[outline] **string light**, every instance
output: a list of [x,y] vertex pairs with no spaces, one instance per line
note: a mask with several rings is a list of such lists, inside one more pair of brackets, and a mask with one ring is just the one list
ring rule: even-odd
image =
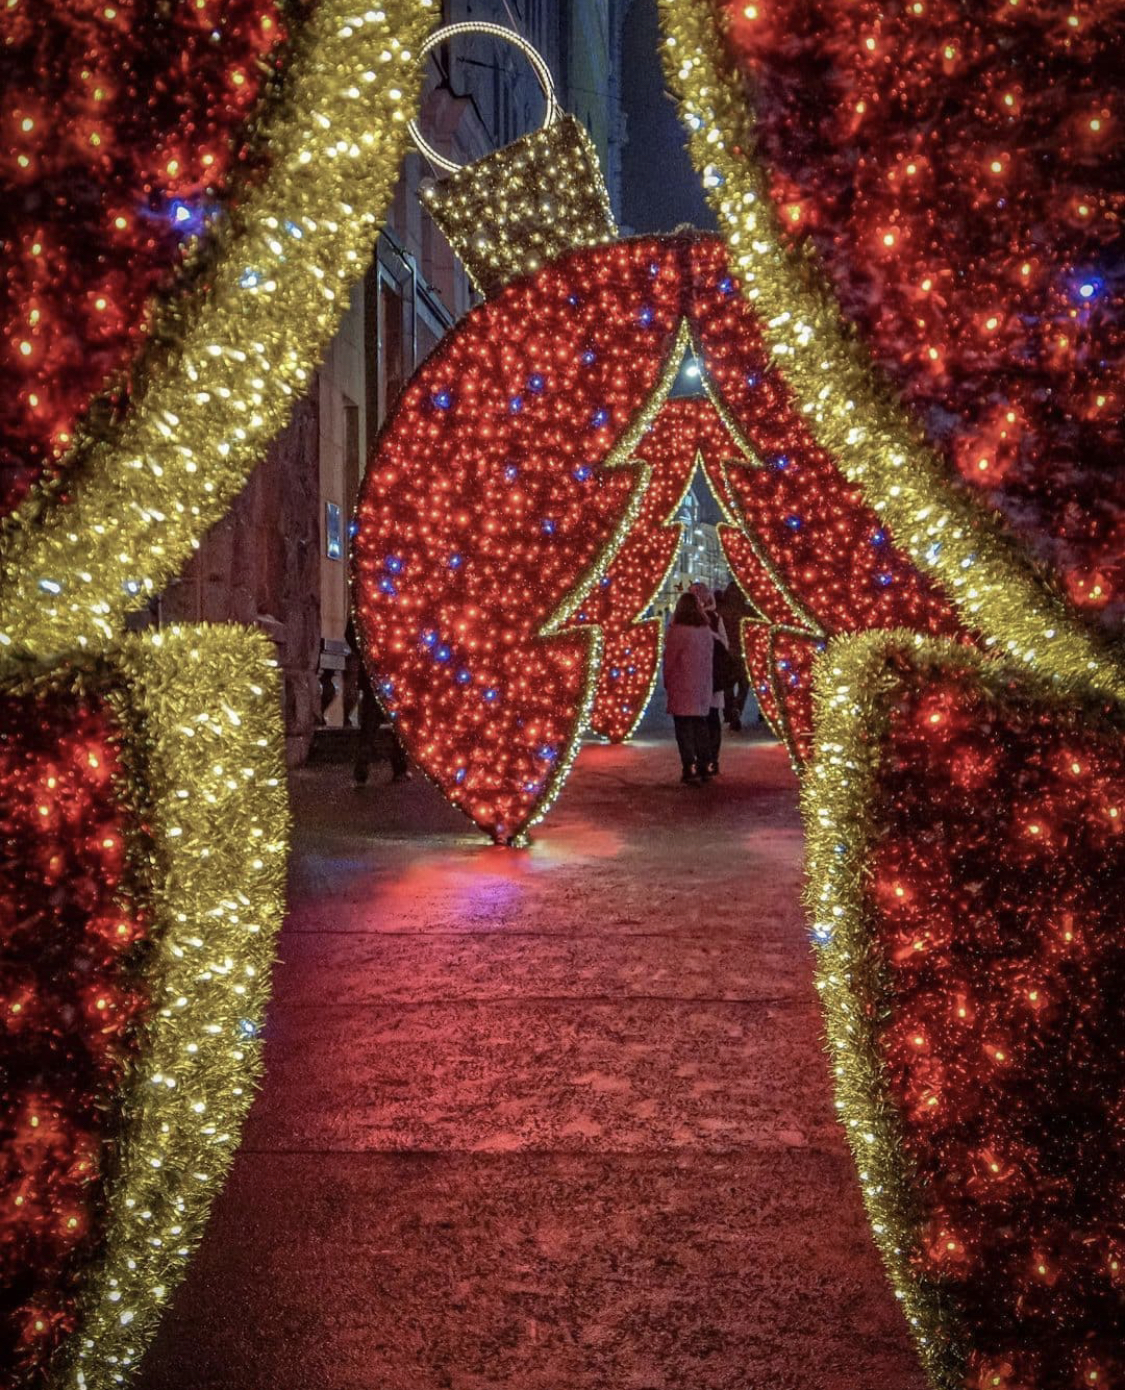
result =
[[10,849],[1,873],[0,952],[5,964],[0,1006],[7,1038],[0,1102],[5,1117],[0,1152],[6,1199],[0,1219],[0,1283],[7,1290],[0,1322],[0,1355],[22,1384],[39,1384],[48,1365],[59,1383],[103,1387],[119,1384],[136,1366],[162,1306],[180,1277],[228,1166],[259,1070],[258,1033],[283,906],[287,821],[281,742],[275,711],[281,693],[270,642],[253,629],[176,629],[129,639],[100,658],[76,658],[6,674],[0,701],[0,824]]
[[801,788],[809,840],[807,893],[841,1121],[851,1142],[873,1228],[934,1386],[945,1390],[974,1386],[1018,1390],[1117,1382],[1125,1371],[1120,1218],[1121,1166],[1113,1139],[1122,1122],[1118,1002],[1124,966],[1117,899],[1105,887],[1124,882],[1125,713],[1096,696],[1060,699],[1052,685],[944,642],[896,632],[835,640],[816,675],[818,751]]
[[[241,191],[236,214],[210,217],[200,253],[207,272],[198,292],[146,310],[158,326],[159,343],[136,365],[124,416],[109,429],[99,413],[83,418],[79,398],[102,383],[83,375],[61,417],[56,415],[47,345],[66,342],[48,302],[72,318],[76,268],[63,258],[46,230],[28,224],[37,298],[32,302],[32,282],[9,282],[11,310],[42,308],[41,332],[27,331],[26,381],[71,447],[57,465],[66,486],[32,488],[5,527],[0,558],[0,645],[42,653],[111,641],[129,612],[173,578],[208,528],[220,519],[311,380],[312,371],[348,303],[349,290],[362,273],[394,182],[420,85],[415,50],[437,18],[433,0],[396,0],[358,14],[340,0],[324,0],[301,24],[282,86],[263,112],[261,127],[240,128],[233,117],[262,87],[254,63],[241,63],[245,81],[220,92],[212,80],[197,98],[214,116],[203,155],[187,108],[168,92],[163,138],[149,151],[128,147],[130,126],[100,125],[103,149],[115,168],[148,168],[155,197],[177,196],[195,226],[198,188],[226,186],[213,171],[238,172],[222,136],[249,138],[265,163]],[[111,362],[121,369],[138,337],[138,305],[120,282],[133,274],[132,247],[148,234],[156,248],[137,270],[147,295],[172,263],[177,212],[150,225],[142,216],[131,183],[117,200],[111,180],[97,186],[101,214],[113,224],[93,245],[119,235],[115,279],[90,287],[108,302],[105,311],[89,306],[93,320],[113,324]],[[137,64],[150,50],[149,7],[131,3],[116,6],[113,33],[96,43],[103,59],[88,70],[113,77],[111,54]],[[91,26],[75,12],[73,49],[61,44],[48,74],[27,78],[62,91],[74,78],[71,61],[91,39]],[[280,27],[263,0],[241,0],[237,14],[270,21],[263,53],[275,42]],[[5,24],[31,25],[22,4],[5,10]],[[209,0],[199,12],[216,20],[230,8]],[[180,67],[177,51],[174,77],[195,89],[195,74]],[[35,145],[45,161],[56,158],[46,140]],[[20,390],[21,419],[36,409]],[[39,141],[38,125],[25,138]]]

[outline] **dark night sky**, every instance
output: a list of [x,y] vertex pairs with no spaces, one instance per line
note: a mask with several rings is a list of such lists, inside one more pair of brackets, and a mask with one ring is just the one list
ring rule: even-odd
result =
[[667,232],[683,222],[712,231],[716,224],[704,199],[700,182],[685,149],[685,135],[672,100],[665,92],[662,67],[658,50],[659,34],[656,0],[633,0],[625,20],[622,86],[628,138],[622,157],[622,223],[637,233]]

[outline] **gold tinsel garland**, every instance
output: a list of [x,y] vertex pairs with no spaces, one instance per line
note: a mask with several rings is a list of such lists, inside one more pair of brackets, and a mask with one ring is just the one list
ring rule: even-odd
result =
[[133,865],[152,922],[144,977],[153,1006],[120,1100],[122,1130],[113,1137],[114,1159],[107,1179],[105,1239],[95,1263],[83,1277],[76,1330],[55,1360],[49,1385],[56,1390],[111,1390],[134,1372],[164,1305],[184,1271],[229,1166],[261,1066],[258,1033],[268,995],[275,940],[284,909],[288,813],[277,708],[281,694],[272,644],[251,629],[194,627],[129,637],[100,657],[76,656],[54,663],[5,662],[0,667],[5,692],[23,695],[41,689],[104,689],[126,734],[122,801],[144,817],[151,852]]
[[951,485],[944,462],[923,439],[916,425],[877,377],[863,346],[847,330],[825,281],[810,259],[786,247],[770,196],[767,174],[757,156],[753,115],[744,86],[724,54],[715,7],[700,0],[660,0],[665,69],[690,133],[689,147],[728,246],[741,289],[761,317],[764,340],[816,436],[921,569],[935,577],[971,629],[985,633],[988,646],[1038,672],[1091,685],[1115,696],[1125,695],[1125,659],[1091,632],[1037,571],[993,515]]
[[920,1284],[910,1268],[909,1251],[921,1222],[914,1200],[895,1111],[889,1101],[874,1019],[859,1000],[883,997],[886,991],[879,963],[871,949],[863,893],[864,871],[872,844],[876,782],[894,678],[887,671],[887,655],[904,649],[933,661],[953,658],[963,666],[980,658],[963,646],[902,631],[875,631],[832,640],[814,670],[815,754],[801,783],[801,808],[806,831],[806,900],[817,950],[817,988],[825,1018],[838,1115],[852,1152],[871,1228],[925,1368],[937,1390],[962,1390],[961,1359],[950,1342],[946,1317],[935,1289]]
[[415,52],[438,17],[436,0],[387,0],[381,8],[365,10],[336,0],[322,0],[295,42],[288,77],[264,136],[271,150],[271,172],[234,213],[206,296],[187,302],[178,340],[163,367],[154,366],[119,434],[111,440],[78,443],[82,464],[68,483],[68,500],[33,493],[16,514],[0,555],[0,648],[41,654],[99,647],[122,631],[126,615],[163,589],[230,505],[304,391],[366,265],[405,149],[407,121],[415,109],[422,79]]

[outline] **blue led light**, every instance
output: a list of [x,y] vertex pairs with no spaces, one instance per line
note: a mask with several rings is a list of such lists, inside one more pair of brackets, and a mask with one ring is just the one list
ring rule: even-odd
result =
[[556,524],[554,519],[548,517],[541,520],[541,529],[544,534],[551,535],[555,534]]
[[392,580],[388,577],[384,576],[379,583],[379,588],[385,593],[391,596],[395,596],[397,592],[396,588]]
[[256,1038],[259,1034],[259,1028],[256,1022],[247,1018],[243,1018],[238,1021],[237,1030],[241,1037],[249,1039]]
[[514,414],[518,413],[522,410],[524,402],[522,396],[517,395],[511,398],[509,405],[510,412]]
[[603,428],[609,421],[609,412],[607,408],[603,406],[594,412],[591,418],[591,428]]
[[528,389],[537,394],[543,391],[545,387],[545,380],[541,374],[533,374],[528,380]]
[[284,225],[286,230],[290,236],[299,240],[303,238],[303,231],[297,224],[292,221],[286,221]]
[[463,557],[459,554],[454,554],[449,558],[448,567],[453,570],[457,570],[463,566]]
[[515,481],[519,474],[518,466],[512,463],[508,463],[505,467],[503,476],[505,480],[510,483]]
[[434,659],[440,663],[445,663],[449,661],[452,655],[451,650],[447,645],[441,644],[434,649]]
[[880,529],[874,532],[869,539],[869,544],[876,546],[884,544],[886,540],[886,534],[884,530]]
[[730,295],[734,290],[734,282],[729,276],[720,282],[718,287],[720,292],[725,295]]
[[198,235],[204,230],[206,209],[203,205],[175,198],[169,206],[167,215],[174,230],[181,235],[190,236]]
[[442,410],[447,410],[453,405],[453,397],[451,391],[444,389],[435,393],[432,397],[432,401],[435,407]]
[[655,277],[659,275],[660,271],[660,266],[656,261],[649,264],[649,273],[650,277]]
[[577,481],[582,482],[587,480],[591,475],[591,468],[587,465],[581,465],[574,470],[574,476]]
[[387,570],[393,574],[400,574],[403,568],[403,561],[399,556],[391,555],[386,558],[384,563]]
[[1086,275],[1081,277],[1077,285],[1077,294],[1082,301],[1087,303],[1102,296],[1106,287],[1104,279],[1100,276],[1094,275]]
[[579,296],[575,293],[571,293],[567,298],[567,303],[572,307],[578,307],[580,303]]
[[248,267],[242,274],[239,279],[240,286],[244,288],[252,288],[257,286],[261,281],[261,276],[258,271]]
[[490,703],[494,702],[498,699],[499,693],[496,688],[490,687],[483,692],[483,697],[485,701]]
[[420,640],[425,647],[432,647],[437,640],[437,634],[431,629],[426,629],[422,631]]
[[801,529],[802,523],[802,519],[798,516],[794,514],[786,517],[785,522],[788,528],[794,531]]
[[894,577],[892,573],[885,571],[878,574],[877,581],[881,587],[888,587],[893,583]]
[[610,674],[611,678],[615,680],[620,677],[621,673],[620,669],[616,667],[610,669]]
[[457,771],[454,779],[457,784],[463,783],[468,770],[464,767],[460,767]]
[[752,389],[758,386],[761,378],[755,373],[747,374],[746,381],[746,385]]
[[599,587],[605,588],[610,586],[613,578],[608,574],[603,576],[599,582]]
[[654,316],[653,311],[649,306],[643,306],[638,315],[638,319],[642,326],[649,326],[653,321]]
[[471,673],[466,669],[460,669],[456,674],[456,681],[462,685],[466,685],[470,683],[472,679]]
[[589,366],[594,364],[597,359],[597,355],[595,351],[591,349],[587,349],[582,354],[580,359],[583,365]]
[[775,455],[772,461],[772,467],[778,471],[784,471],[788,469],[790,465],[790,461],[787,455]]
[[553,761],[558,757],[558,751],[555,747],[545,744],[537,750],[539,758],[548,762]]

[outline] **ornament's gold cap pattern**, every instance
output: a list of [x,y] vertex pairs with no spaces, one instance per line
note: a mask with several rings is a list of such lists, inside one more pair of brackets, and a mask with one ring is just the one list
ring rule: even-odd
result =
[[525,136],[423,190],[424,205],[465,266],[474,286],[486,296],[516,277],[533,272],[566,251],[615,240],[617,229],[595,148],[580,123],[571,115],[561,114],[550,126]]

